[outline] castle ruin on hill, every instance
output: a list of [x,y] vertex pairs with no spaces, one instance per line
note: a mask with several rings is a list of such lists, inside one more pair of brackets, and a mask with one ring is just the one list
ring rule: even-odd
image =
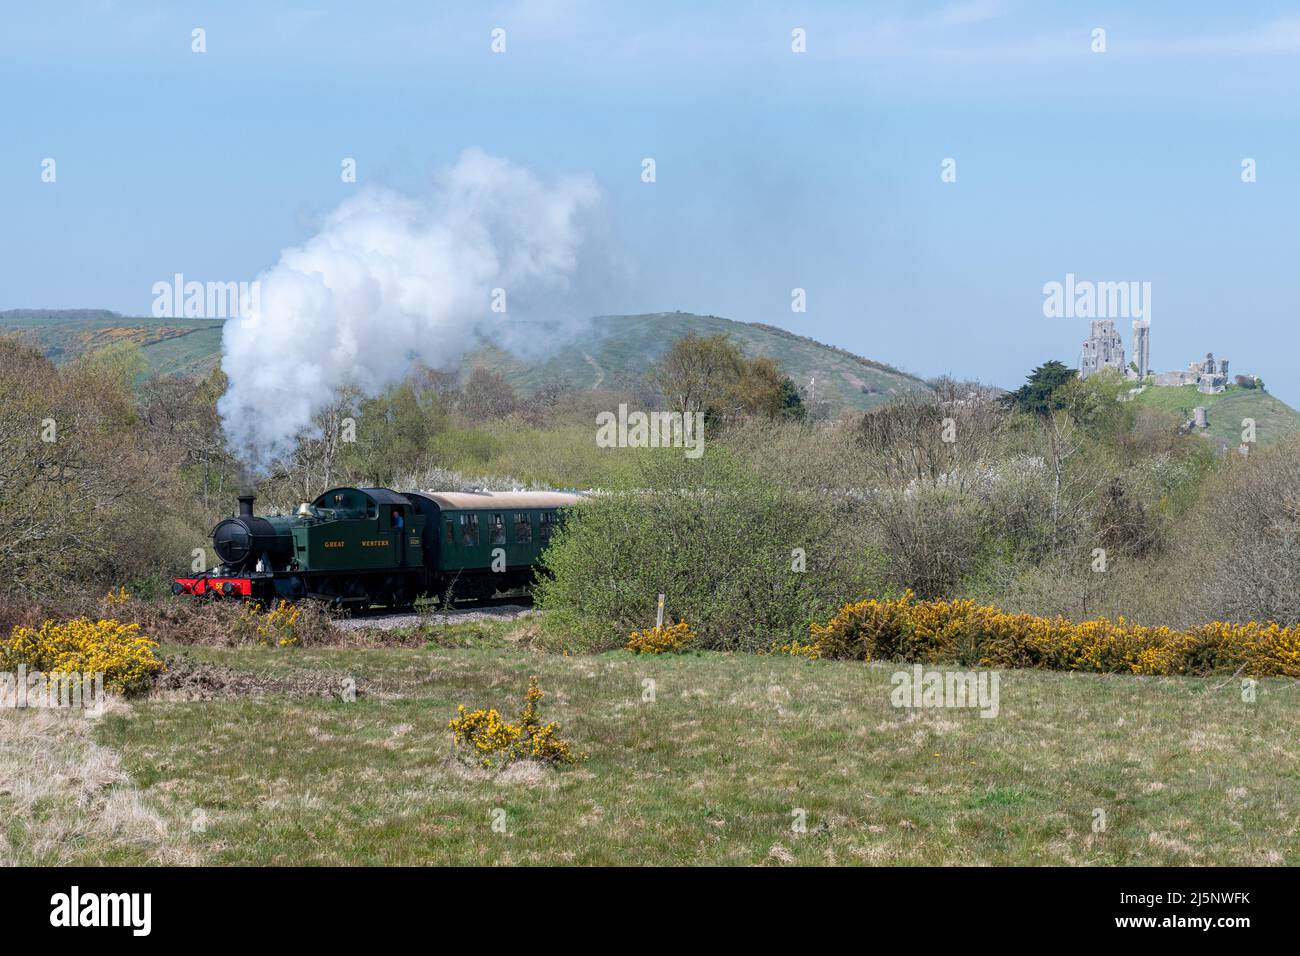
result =
[[[1134,320],[1132,326],[1134,355],[1132,362],[1126,363],[1123,342],[1113,320],[1092,320],[1088,339],[1083,343],[1079,365],[1079,376],[1084,379],[1105,368],[1114,368],[1130,379],[1142,385],[1175,386],[1195,384],[1201,393],[1212,394],[1224,391],[1229,383],[1228,360],[1222,359],[1216,361],[1212,353],[1207,353],[1204,361],[1191,361],[1186,369],[1151,373],[1149,364],[1150,322],[1145,320]],[[1238,384],[1253,384],[1259,380],[1255,377],[1237,376]]]

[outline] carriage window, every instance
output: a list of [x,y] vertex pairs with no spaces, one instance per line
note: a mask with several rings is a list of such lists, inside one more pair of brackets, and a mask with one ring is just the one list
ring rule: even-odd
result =
[[448,518],[446,521],[446,541],[448,545],[454,546],[455,542],[454,523],[452,519]]
[[491,518],[490,540],[492,545],[506,545],[506,532],[503,514],[493,514]]
[[516,513],[514,517],[515,531],[515,539],[517,543],[524,544],[529,544],[532,540],[532,527],[529,514],[525,513]]
[[548,543],[553,533],[556,522],[556,512],[546,511],[541,513],[539,517],[540,521],[539,536],[542,543]]
[[479,543],[479,522],[477,514],[459,515],[461,527],[461,542],[464,547],[477,547]]

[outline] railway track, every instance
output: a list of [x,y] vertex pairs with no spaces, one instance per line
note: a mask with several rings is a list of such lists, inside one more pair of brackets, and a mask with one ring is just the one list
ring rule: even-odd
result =
[[371,628],[385,630],[414,626],[424,623],[460,623],[491,618],[500,619],[515,619],[533,611],[532,595],[522,594],[517,596],[500,597],[444,609],[438,607],[423,611],[392,611],[385,609],[354,611],[349,616],[337,618],[334,622],[335,626],[345,630],[367,629]]

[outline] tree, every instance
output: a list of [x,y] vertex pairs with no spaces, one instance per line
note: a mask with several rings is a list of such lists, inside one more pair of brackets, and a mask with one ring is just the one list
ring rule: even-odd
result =
[[761,416],[771,419],[784,418],[802,419],[807,414],[797,389],[792,380],[783,374],[777,362],[770,357],[762,356],[751,359],[741,359],[736,380],[729,390],[734,403],[742,413]]
[[1057,393],[1064,386],[1076,378],[1077,372],[1056,360],[1051,360],[1036,368],[1028,377],[1026,384],[1007,396],[1007,402],[1018,410],[1037,415],[1046,415],[1065,406]]
[[797,421],[803,421],[807,419],[807,408],[804,404],[798,388],[791,378],[785,377],[781,383],[778,397],[781,417]]
[[564,398],[573,388],[567,379],[562,376],[558,378],[550,378],[534,391],[530,397],[521,403],[520,411],[525,422],[532,427],[543,427]]
[[491,419],[501,419],[511,414],[519,404],[516,394],[501,372],[476,366],[471,373],[463,389],[460,400],[461,411],[469,421],[477,423]]
[[983,467],[992,454],[1005,414],[986,387],[977,384],[942,378],[935,381],[930,391],[909,391],[890,402],[864,413],[856,426],[856,442],[867,455],[867,467],[898,484],[944,481],[947,485],[961,487],[983,480]]
[[855,476],[862,486],[859,495],[867,535],[878,542],[894,584],[928,598],[948,595],[976,566],[995,516],[988,500],[997,445],[1006,414],[987,387],[944,378],[936,380],[929,391],[912,391],[865,413],[851,432],[857,450]]
[[744,358],[739,347],[724,333],[703,336],[692,332],[675,340],[652,371],[652,379],[672,409],[685,414],[700,412],[714,418],[725,415],[732,411],[736,403],[735,389],[744,368]]
[[759,416],[774,420],[781,418],[803,420],[807,412],[797,387],[782,371],[778,362],[770,356],[745,357],[739,345],[724,333],[702,336],[692,332],[678,338],[651,371],[651,379],[672,410],[688,414],[702,412],[711,421],[730,421],[745,416]]
[[227,449],[216,405],[226,386],[226,375],[218,368],[201,380],[179,376],[154,375],[140,385],[140,412],[151,441],[160,447],[173,448],[185,467],[200,475],[203,506],[206,512],[212,507],[214,497],[219,501],[224,491],[227,478],[237,473],[240,468]]
[[[349,386],[336,391],[330,403],[313,416],[312,424],[297,436],[293,454],[286,459],[277,459],[273,464],[271,494],[285,505],[295,501],[311,501],[320,493],[336,484],[346,446],[354,437],[360,397],[359,389]],[[288,499],[284,500],[280,491],[288,491]]]
[[1232,454],[1211,478],[1180,532],[1174,552],[1182,558],[1179,568],[1184,605],[1191,605],[1196,620],[1273,621],[1286,626],[1300,624],[1300,437],[1291,436],[1253,452],[1246,461]]
[[92,356],[57,369],[41,353],[11,339],[0,339],[0,590],[45,594],[107,581],[124,582],[137,573],[182,554],[162,526],[178,463],[168,448],[153,443],[141,424],[131,386],[139,367],[128,349],[116,349],[107,356]]
[[391,487],[398,476],[416,471],[426,464],[430,446],[436,434],[447,427],[447,413],[443,398],[431,390],[420,393],[409,380],[391,388],[382,395],[361,401],[356,424],[356,441],[344,447],[344,458],[348,473],[377,486]]

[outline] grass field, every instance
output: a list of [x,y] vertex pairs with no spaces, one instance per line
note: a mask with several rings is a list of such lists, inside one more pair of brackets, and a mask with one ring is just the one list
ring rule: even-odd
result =
[[[889,702],[891,666],[716,654],[641,659],[622,652],[581,658],[539,653],[515,642],[507,626],[445,632],[437,647],[183,650],[193,660],[228,666],[271,692],[262,696],[138,701],[94,721],[37,712],[0,713],[0,860],[47,863],[386,864],[1283,864],[1297,861],[1300,808],[1300,691],[1290,682],[1263,681],[1255,703],[1243,702],[1239,680],[1162,679],[1004,671],[999,717],[982,719],[973,710],[896,710]],[[447,723],[459,703],[517,713],[529,674],[541,680],[543,717],[563,723],[564,737],[590,756],[574,768],[517,765],[501,774],[467,768],[452,759]],[[356,702],[312,694],[354,679]]]
[[1274,396],[1260,389],[1249,389],[1234,385],[1217,394],[1201,394],[1195,385],[1182,386],[1148,387],[1135,398],[1137,402],[1170,412],[1181,421],[1191,420],[1193,408],[1200,406],[1207,409],[1208,425],[1205,434],[1208,438],[1228,447],[1235,448],[1242,442],[1243,419],[1254,419],[1257,441],[1261,444],[1268,444],[1300,430],[1300,414]]

